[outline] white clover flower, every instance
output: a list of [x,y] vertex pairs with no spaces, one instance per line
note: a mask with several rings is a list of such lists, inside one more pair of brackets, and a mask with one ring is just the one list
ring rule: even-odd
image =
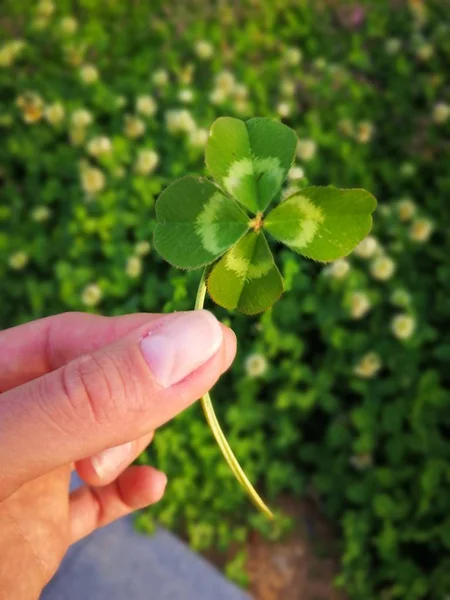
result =
[[283,118],[288,118],[291,114],[292,110],[290,104],[286,102],[281,102],[277,105],[276,109],[278,114]]
[[208,129],[200,128],[195,128],[189,135],[189,142],[191,146],[196,147],[204,147],[208,141],[209,133]]
[[397,315],[392,319],[391,324],[391,329],[395,337],[399,339],[404,340],[409,339],[413,334],[415,330],[416,326],[416,320],[410,315],[405,313]]
[[433,108],[432,117],[434,122],[438,124],[444,123],[448,121],[450,117],[450,105],[446,103],[442,102],[437,102]]
[[145,241],[140,241],[136,243],[135,248],[135,253],[137,256],[141,256],[141,257],[146,255],[150,253],[151,247],[149,242],[144,240]]
[[91,84],[96,82],[99,78],[99,74],[97,69],[94,65],[86,64],[81,67],[79,71],[80,77],[84,84]]
[[358,376],[362,378],[372,378],[378,373],[382,366],[381,357],[375,352],[369,352],[364,355],[361,358],[355,366],[353,372]]
[[89,126],[93,122],[93,118],[91,113],[85,109],[81,108],[74,111],[71,116],[71,123],[74,128],[84,128]]
[[289,79],[283,79],[281,82],[280,87],[280,91],[283,96],[291,97],[294,96],[295,92],[295,82]]
[[249,92],[248,87],[244,84],[239,83],[235,85],[233,92],[234,98],[238,101],[246,101],[248,98]]
[[163,87],[167,85],[169,81],[169,76],[167,71],[163,69],[159,69],[153,73],[152,78],[153,83],[158,87]]
[[298,140],[296,152],[297,156],[301,160],[307,162],[311,160],[316,156],[317,146],[315,141],[311,139]]
[[408,307],[411,302],[411,296],[408,291],[402,288],[396,288],[392,293],[390,299],[391,303],[396,306],[403,307]]
[[175,109],[167,111],[166,116],[166,125],[168,130],[170,134],[185,133],[190,133],[194,131],[197,127],[195,122],[191,114],[188,110],[184,109]]
[[350,299],[350,303],[351,315],[353,319],[361,319],[371,310],[372,304],[368,296],[365,292],[352,292]]
[[408,2],[408,7],[411,12],[413,17],[415,21],[415,25],[421,28],[424,26],[428,19],[426,3],[415,1],[413,2]]
[[136,139],[144,135],[146,128],[146,124],[139,118],[135,116],[131,115],[125,115],[124,133],[128,137],[132,139]]
[[218,88],[214,89],[213,89],[209,96],[210,102],[215,105],[220,105],[224,103],[225,102],[227,98],[227,94],[222,90]]
[[64,120],[65,116],[65,110],[63,105],[59,101],[52,104],[47,106],[46,107],[44,113],[46,119],[52,126],[57,126]]
[[0,67],[8,67],[12,66],[16,59],[20,54],[25,46],[25,42],[19,39],[9,41],[0,47]]
[[314,67],[319,71],[323,71],[327,68],[328,64],[325,58],[323,57],[318,57],[318,58],[314,60]]
[[333,77],[333,84],[336,86],[341,87],[346,81],[349,77],[348,71],[343,65],[337,64],[330,64],[329,70]]
[[345,259],[338,259],[328,265],[324,270],[326,274],[336,279],[344,279],[349,274],[350,270],[350,263]]
[[9,256],[8,263],[11,269],[16,270],[21,270],[25,268],[29,261],[29,257],[27,253],[23,251],[17,251]]
[[125,107],[128,101],[127,101],[126,97],[122,95],[118,95],[115,100],[115,105],[116,103],[117,108],[121,108]]
[[188,63],[180,72],[178,76],[179,82],[183,85],[190,85],[192,82],[193,77],[195,70],[195,65],[192,63]]
[[37,31],[42,31],[48,27],[49,23],[49,18],[47,17],[41,17],[37,16],[32,22],[32,28]]
[[59,26],[62,33],[68,35],[74,34],[78,27],[78,23],[76,19],[74,17],[70,16],[64,16],[60,21],[60,22]]
[[28,124],[32,124],[41,120],[44,113],[44,102],[41,96],[35,92],[25,92],[17,97],[16,102],[17,106],[21,109],[24,122]]
[[400,51],[402,43],[400,39],[396,38],[389,38],[385,43],[385,50],[387,54],[392,55],[396,54]]
[[379,248],[379,244],[377,240],[374,236],[369,235],[365,238],[355,247],[354,252],[356,255],[362,258],[369,258],[373,257]]
[[434,229],[434,225],[430,219],[424,218],[419,218],[413,222],[409,231],[409,236],[411,240],[422,243],[428,241]]
[[421,60],[423,61],[427,61],[433,56],[434,52],[434,48],[431,44],[427,43],[423,43],[417,48],[416,53],[417,57]]
[[220,89],[226,95],[231,94],[234,90],[236,83],[235,76],[231,71],[227,70],[223,70],[216,76],[215,81],[215,85],[216,89]]
[[142,262],[140,256],[130,256],[127,261],[125,269],[126,274],[131,278],[136,278],[140,276],[142,272]]
[[379,210],[382,215],[382,216],[387,217],[391,216],[393,211],[392,210],[392,206],[384,204],[383,204],[379,206]]
[[138,154],[137,159],[135,165],[135,170],[138,174],[143,175],[147,175],[154,171],[159,162],[159,157],[157,153],[153,150],[149,149],[141,149]]
[[354,124],[350,118],[343,118],[338,122],[337,126],[339,131],[344,135],[348,137],[354,136],[355,128]]
[[14,39],[9,41],[7,44],[11,49],[14,53],[19,53],[23,50],[26,45],[26,42],[19,38],[18,39]]
[[94,195],[98,193],[104,189],[106,181],[104,173],[100,169],[96,167],[86,166],[81,167],[81,183],[82,187],[86,194],[90,195]]
[[113,170],[112,175],[117,179],[121,179],[125,177],[126,173],[126,171],[124,167],[122,166],[118,166]]
[[70,143],[75,146],[80,146],[85,143],[86,135],[86,129],[82,127],[71,127],[69,130],[69,135]]
[[373,465],[373,457],[371,453],[361,453],[363,454],[355,455],[351,456],[349,460],[350,465],[354,467],[357,470],[362,471],[367,469]]
[[68,45],[64,48],[65,56],[67,63],[74,67],[78,67],[82,64],[86,50],[86,45],[77,44],[71,43],[73,44]]
[[136,111],[141,114],[145,116],[150,117],[154,116],[157,110],[157,106],[156,102],[152,96],[148,95],[142,95],[137,98],[136,103]]
[[101,289],[98,284],[94,283],[90,283],[83,290],[81,296],[81,300],[84,305],[89,307],[93,307],[98,305],[102,298],[102,293]]
[[250,105],[249,104],[247,100],[236,100],[234,104],[234,107],[235,111],[241,115],[247,115],[251,113]]
[[36,207],[31,211],[31,216],[32,220],[38,223],[40,223],[44,222],[49,219],[51,213],[50,209],[46,206],[45,205],[41,205]]
[[102,155],[110,153],[112,149],[112,144],[110,139],[106,136],[99,136],[92,138],[89,142],[87,146],[87,152],[92,156],[97,158]]
[[55,9],[55,6],[52,0],[42,0],[37,4],[36,9],[36,11],[39,16],[44,17],[50,17],[53,13]]
[[303,178],[304,176],[304,171],[302,167],[298,166],[293,166],[289,169],[288,174],[288,179],[292,181],[299,180]]
[[284,58],[287,64],[291,66],[295,66],[300,64],[303,58],[303,55],[300,49],[295,47],[287,47],[284,52]]
[[357,141],[364,144],[369,142],[372,139],[374,131],[374,124],[369,121],[362,121],[357,125],[356,137]]
[[393,275],[396,269],[396,264],[391,257],[383,255],[376,258],[371,264],[370,270],[373,277],[380,281],[384,281],[390,279]]
[[213,57],[214,52],[214,48],[211,43],[205,40],[200,40],[195,43],[194,49],[197,56],[202,60],[207,60]]
[[409,162],[405,162],[400,166],[400,171],[401,175],[408,178],[413,176],[416,172],[416,167],[413,163]]
[[182,102],[186,104],[188,104],[192,102],[194,98],[194,94],[192,90],[188,88],[187,88],[180,90],[178,94],[178,99]]
[[398,214],[401,221],[409,221],[415,215],[417,208],[415,202],[410,198],[407,197],[400,200],[397,205]]
[[262,354],[256,353],[252,353],[246,357],[244,364],[245,370],[248,376],[252,378],[257,378],[262,376],[266,373],[268,366],[266,358]]

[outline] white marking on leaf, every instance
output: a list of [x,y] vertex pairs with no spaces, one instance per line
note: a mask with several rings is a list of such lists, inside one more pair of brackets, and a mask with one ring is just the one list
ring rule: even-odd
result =
[[253,168],[256,179],[257,177],[262,174],[267,178],[273,181],[273,187],[278,188],[281,184],[283,180],[284,172],[279,159],[276,157],[253,157]]
[[294,237],[282,240],[288,245],[298,249],[303,248],[313,241],[320,224],[324,221],[325,218],[321,208],[315,205],[307,196],[297,195],[284,201],[281,206],[286,205],[290,205],[297,212],[300,226],[300,230]]
[[254,157],[250,158],[244,158],[232,163],[229,168],[227,176],[223,180],[223,184],[225,188],[230,194],[235,195],[241,186],[245,178],[251,177],[255,184],[262,177],[269,185],[275,189],[279,188],[283,180],[284,172],[279,159],[276,157]]
[[250,263],[249,259],[239,254],[234,246],[227,254],[225,260],[226,268],[234,272],[245,281],[261,278],[267,273],[269,272],[272,267],[272,261],[270,257],[267,260],[256,263]]
[[213,194],[205,205],[203,211],[197,216],[196,223],[196,231],[201,238],[203,247],[209,252],[214,255],[223,251],[228,246],[224,246],[218,243],[218,236],[220,225],[218,216],[222,208],[228,201],[219,191]]
[[244,178],[254,174],[253,165],[252,160],[248,158],[244,158],[231,164],[229,169],[228,174],[223,180],[223,184],[226,189],[230,194],[234,195],[235,191],[239,188]]

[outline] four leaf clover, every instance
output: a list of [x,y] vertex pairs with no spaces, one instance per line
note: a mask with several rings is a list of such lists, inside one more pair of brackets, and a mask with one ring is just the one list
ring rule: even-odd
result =
[[256,314],[269,308],[283,293],[283,280],[273,258],[265,233],[307,258],[327,262],[347,255],[370,231],[372,224],[371,214],[376,208],[376,199],[363,189],[342,190],[332,187],[310,187],[299,190],[280,202],[268,212],[269,204],[279,197],[282,185],[294,160],[297,143],[296,133],[280,122],[266,118],[253,118],[245,122],[224,116],[213,123],[206,149],[206,163],[217,184],[204,178],[184,177],[174,182],[163,191],[156,203],[157,224],[154,238],[155,246],[164,259],[176,267],[187,269],[208,267],[207,288],[210,296],[218,304],[228,309],[237,309],[246,314]]

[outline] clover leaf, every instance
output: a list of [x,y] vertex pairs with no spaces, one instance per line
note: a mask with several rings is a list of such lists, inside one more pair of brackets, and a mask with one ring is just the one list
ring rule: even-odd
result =
[[[183,269],[204,268],[194,309],[202,309],[207,289],[214,302],[228,309],[236,309],[246,314],[256,314],[269,308],[283,293],[283,282],[266,238],[266,233],[296,252],[308,258],[325,262],[347,255],[370,231],[377,200],[363,189],[342,190],[331,187],[310,187],[297,191],[268,211],[269,204],[280,196],[281,188],[294,159],[297,142],[296,133],[280,122],[265,118],[254,118],[245,122],[223,116],[213,123],[206,149],[206,164],[216,183],[203,178],[185,177],[174,182],[163,191],[156,203],[157,224],[154,236],[155,247],[170,264]],[[273,516],[244,473],[232,451],[218,423],[210,398],[208,393],[201,400],[206,418],[229,466],[256,506],[269,517]]]
[[161,255],[171,264],[177,267],[189,269],[198,268],[211,263],[237,242],[249,229],[247,216],[234,201],[226,196],[214,185],[206,179],[198,179],[187,176],[176,181],[161,194],[156,204],[156,216],[159,223],[154,233],[154,243]]
[[184,177],[174,182],[162,193],[156,204],[155,248],[169,263],[179,268],[192,269],[210,265],[207,281],[208,292],[216,303],[228,309],[237,309],[246,314],[255,314],[269,308],[283,293],[283,282],[265,237],[266,232],[296,252],[306,257],[325,262],[347,255],[370,232],[376,199],[364,189],[341,190],[331,187],[310,187],[294,193],[265,214],[269,205],[279,193],[294,159],[297,142],[296,133],[282,123],[266,118],[255,118],[245,121],[222,116],[213,124],[206,149],[206,163],[217,184],[202,178]]

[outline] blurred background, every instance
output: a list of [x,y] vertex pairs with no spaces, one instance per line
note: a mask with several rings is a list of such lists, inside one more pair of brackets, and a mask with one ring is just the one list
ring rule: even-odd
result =
[[[216,409],[230,443],[247,474],[280,516],[273,527],[254,511],[223,460],[197,405],[160,431],[141,461],[155,463],[168,474],[169,484],[164,502],[137,517],[137,527],[150,533],[156,522],[174,530],[257,598],[449,600],[450,589],[450,155],[450,5],[447,1],[403,0],[227,0],[133,1],[105,0],[1,0],[0,17],[0,329],[62,311],[77,310],[116,315],[138,311],[168,311],[192,309],[200,273],[173,270],[153,252],[154,202],[161,190],[177,176],[206,173],[202,156],[210,125],[220,115],[279,118],[299,134],[297,157],[285,190],[312,184],[367,188],[379,199],[372,233],[348,258],[324,267],[274,246],[288,291],[272,310],[254,319],[209,307],[236,331],[240,346],[233,370],[222,378],[214,393]],[[326,591],[307,593],[308,578],[330,583]],[[305,580],[301,574],[305,559],[311,566]]]

